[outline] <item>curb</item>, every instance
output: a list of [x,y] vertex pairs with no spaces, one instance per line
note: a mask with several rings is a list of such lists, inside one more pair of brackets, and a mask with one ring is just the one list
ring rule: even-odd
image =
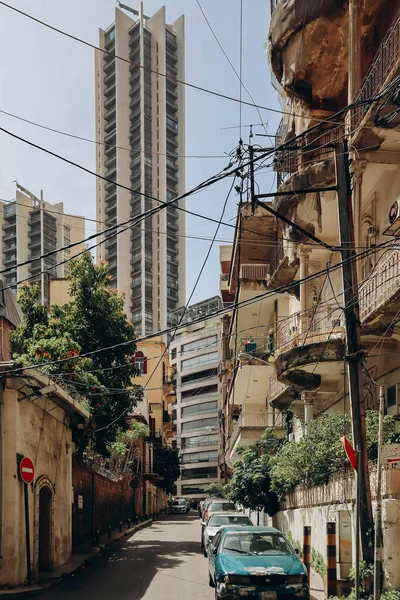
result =
[[[75,568],[52,578],[51,575],[47,578],[47,581],[42,584],[34,584],[8,589],[0,589],[0,598],[10,598],[15,599],[33,597],[43,593],[65,580],[76,573],[85,565],[89,565],[105,550],[114,543],[116,543],[129,536],[143,529],[152,525],[153,520],[149,519],[124,531],[116,535],[105,543],[93,547],[92,554],[83,559]],[[67,567],[68,563],[63,566]]]

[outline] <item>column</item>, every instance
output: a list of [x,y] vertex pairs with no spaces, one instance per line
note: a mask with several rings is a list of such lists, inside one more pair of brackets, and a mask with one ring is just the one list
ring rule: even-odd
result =
[[303,402],[304,406],[304,414],[305,434],[307,434],[308,428],[308,424],[313,420],[314,416],[314,404],[316,397],[316,391],[302,391],[301,394],[301,398]]

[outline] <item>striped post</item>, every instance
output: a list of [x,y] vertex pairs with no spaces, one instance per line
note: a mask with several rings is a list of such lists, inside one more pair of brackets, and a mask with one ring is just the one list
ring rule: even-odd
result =
[[327,522],[326,526],[327,546],[327,596],[336,596],[337,592],[337,581],[336,558],[336,522]]
[[304,526],[303,531],[303,562],[307,569],[308,582],[310,585],[310,575],[311,553],[311,526]]

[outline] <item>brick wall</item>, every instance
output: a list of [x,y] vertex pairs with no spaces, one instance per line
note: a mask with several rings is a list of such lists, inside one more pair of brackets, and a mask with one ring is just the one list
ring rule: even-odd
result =
[[130,476],[118,481],[112,481],[74,460],[72,477],[73,493],[74,499],[72,513],[73,546],[92,541],[93,530],[97,530],[101,533],[107,532],[109,524],[113,529],[118,527],[121,520],[125,525],[129,517],[134,518],[134,501],[135,491],[130,485]]

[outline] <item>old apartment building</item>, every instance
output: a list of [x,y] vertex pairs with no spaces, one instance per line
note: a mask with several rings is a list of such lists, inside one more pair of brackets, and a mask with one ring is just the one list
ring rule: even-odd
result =
[[[383,0],[308,2],[304,0],[271,0],[271,20],[268,38],[268,51],[273,76],[279,89],[283,117],[277,133],[274,167],[278,177],[277,196],[252,206],[250,201],[239,207],[236,234],[231,254],[229,276],[225,264],[222,270],[223,297],[234,293],[236,301],[255,300],[235,308],[224,326],[230,343],[224,347],[221,368],[226,391],[221,401],[224,414],[222,460],[228,473],[237,456],[236,447],[260,439],[265,426],[273,427],[277,433],[296,440],[307,433],[307,423],[320,415],[350,413],[346,367],[344,292],[342,281],[338,209],[336,152],[347,153],[344,139],[348,141],[355,237],[355,265],[361,324],[361,343],[365,358],[362,375],[364,408],[378,408],[377,384],[385,387],[386,414],[400,415],[400,363],[399,359],[400,287],[400,133],[399,126],[400,2]],[[354,521],[347,523],[345,515],[354,502],[354,487],[339,490],[332,485],[323,492],[290,494],[271,522],[297,539],[302,539],[303,526],[313,525],[313,547],[326,559],[325,522],[336,521],[339,531],[350,530],[348,564],[338,552],[338,573],[346,579],[354,552]],[[384,473],[383,508],[385,586],[399,588],[399,553],[394,549],[400,505],[396,495],[399,491],[398,473]],[[273,216],[264,208],[266,203],[288,221]],[[376,490],[372,477],[372,498]]]

